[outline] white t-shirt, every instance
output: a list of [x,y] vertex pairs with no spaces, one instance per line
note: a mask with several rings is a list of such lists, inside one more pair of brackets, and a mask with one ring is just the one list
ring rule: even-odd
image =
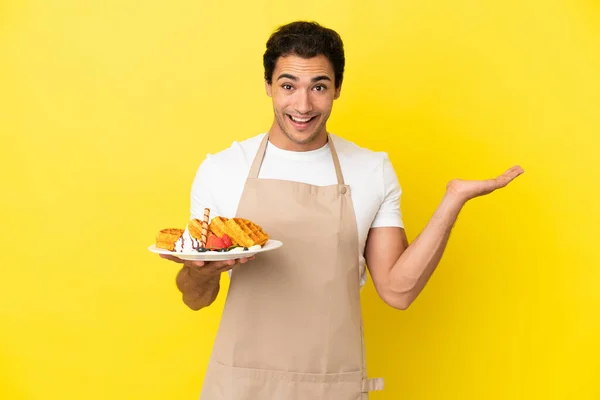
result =
[[[335,135],[330,135],[337,151],[345,183],[351,187],[351,195],[357,222],[359,245],[359,264],[365,266],[364,249],[369,229],[375,227],[403,227],[400,206],[401,189],[396,174],[386,153],[368,150]],[[228,218],[235,216],[247,177],[251,166],[265,133],[240,142],[235,142],[228,148],[215,154],[209,154],[201,164],[194,180],[191,193],[191,218],[203,219],[204,208],[210,208],[212,216],[218,215]],[[316,150],[304,152],[287,151],[276,147],[269,142],[259,174],[259,178],[295,181],[318,186],[335,185],[337,181],[329,143]],[[366,272],[361,279],[361,288],[366,281]]]

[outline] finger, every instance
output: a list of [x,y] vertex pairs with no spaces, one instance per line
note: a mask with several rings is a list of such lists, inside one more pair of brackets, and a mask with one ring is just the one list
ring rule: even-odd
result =
[[221,267],[220,266],[221,271],[226,271],[233,268],[234,265],[238,263],[240,264],[244,264],[254,259],[256,257],[253,256],[249,257],[245,257],[232,260]]
[[225,260],[223,261],[216,261],[208,262],[204,268],[205,268],[210,272],[221,272],[225,270],[231,269],[235,263],[235,260]]
[[503,176],[505,176],[513,178],[523,173],[524,171],[522,167],[518,166],[513,166],[504,173]]
[[160,254],[159,256],[164,259],[165,259],[178,263],[184,263],[184,260],[181,259],[177,257],[171,255],[165,254]]
[[506,171],[506,172],[495,179],[496,182],[498,187],[504,187],[518,176],[520,175],[525,171],[519,166],[515,166]]
[[219,268],[223,267],[232,266],[236,263],[236,260],[234,259],[230,259],[232,260],[227,260],[219,261],[215,262],[215,265]]
[[186,266],[194,268],[203,267],[205,264],[205,262],[200,260],[189,260],[185,262],[185,264]]
[[206,267],[208,273],[211,274],[219,274],[226,271],[230,270],[234,267],[235,263],[232,263],[222,264],[221,263],[217,265],[210,265]]
[[225,265],[220,268],[218,270],[220,273],[228,271],[232,269],[234,269],[233,268],[235,264],[231,264],[233,265]]
[[250,257],[246,257],[237,259],[226,260],[220,261],[215,261],[207,262],[204,268],[205,268],[207,272],[222,272],[227,271],[233,268],[236,263],[245,263],[251,260],[255,260],[255,255]]
[[241,263],[248,263],[246,262],[251,261],[255,259],[255,256],[254,255],[249,257],[244,257],[237,260]]
[[512,175],[513,173],[515,178],[520,175],[524,173],[524,169],[523,168],[519,166],[515,166],[514,168],[513,166]]

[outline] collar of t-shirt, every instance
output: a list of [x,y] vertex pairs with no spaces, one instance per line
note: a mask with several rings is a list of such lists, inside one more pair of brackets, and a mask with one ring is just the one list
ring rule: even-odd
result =
[[308,151],[294,151],[286,150],[279,148],[274,145],[269,141],[267,147],[266,151],[266,155],[279,157],[284,158],[289,160],[302,161],[314,161],[322,158],[327,155],[328,157],[331,154],[329,142],[328,142],[323,146],[317,149]]

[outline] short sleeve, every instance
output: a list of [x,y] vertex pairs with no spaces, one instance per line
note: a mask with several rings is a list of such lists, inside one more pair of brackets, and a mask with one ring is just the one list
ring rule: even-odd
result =
[[216,188],[213,182],[214,174],[210,171],[213,167],[210,156],[209,154],[201,164],[195,176],[192,186],[191,192],[190,207],[191,219],[203,219],[204,209],[207,208],[211,209],[211,215],[221,215],[220,210],[217,209],[217,203],[215,200],[214,191]]
[[379,227],[404,227],[400,206],[400,201],[402,190],[395,171],[386,153],[382,163],[382,189],[384,194],[382,202],[371,226],[372,228]]

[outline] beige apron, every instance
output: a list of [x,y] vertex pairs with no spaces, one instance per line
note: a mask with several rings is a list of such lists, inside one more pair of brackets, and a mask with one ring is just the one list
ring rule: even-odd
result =
[[365,360],[360,297],[360,280],[357,227],[349,186],[344,184],[338,157],[330,137],[329,141],[338,184],[321,187],[297,182],[258,178],[268,141],[266,134],[251,168],[237,211],[237,216],[255,221],[273,238],[284,242],[283,247],[275,251],[259,254],[254,261],[234,268],[223,314],[202,390],[201,400],[368,400],[368,391],[382,389],[383,379],[367,379]]

